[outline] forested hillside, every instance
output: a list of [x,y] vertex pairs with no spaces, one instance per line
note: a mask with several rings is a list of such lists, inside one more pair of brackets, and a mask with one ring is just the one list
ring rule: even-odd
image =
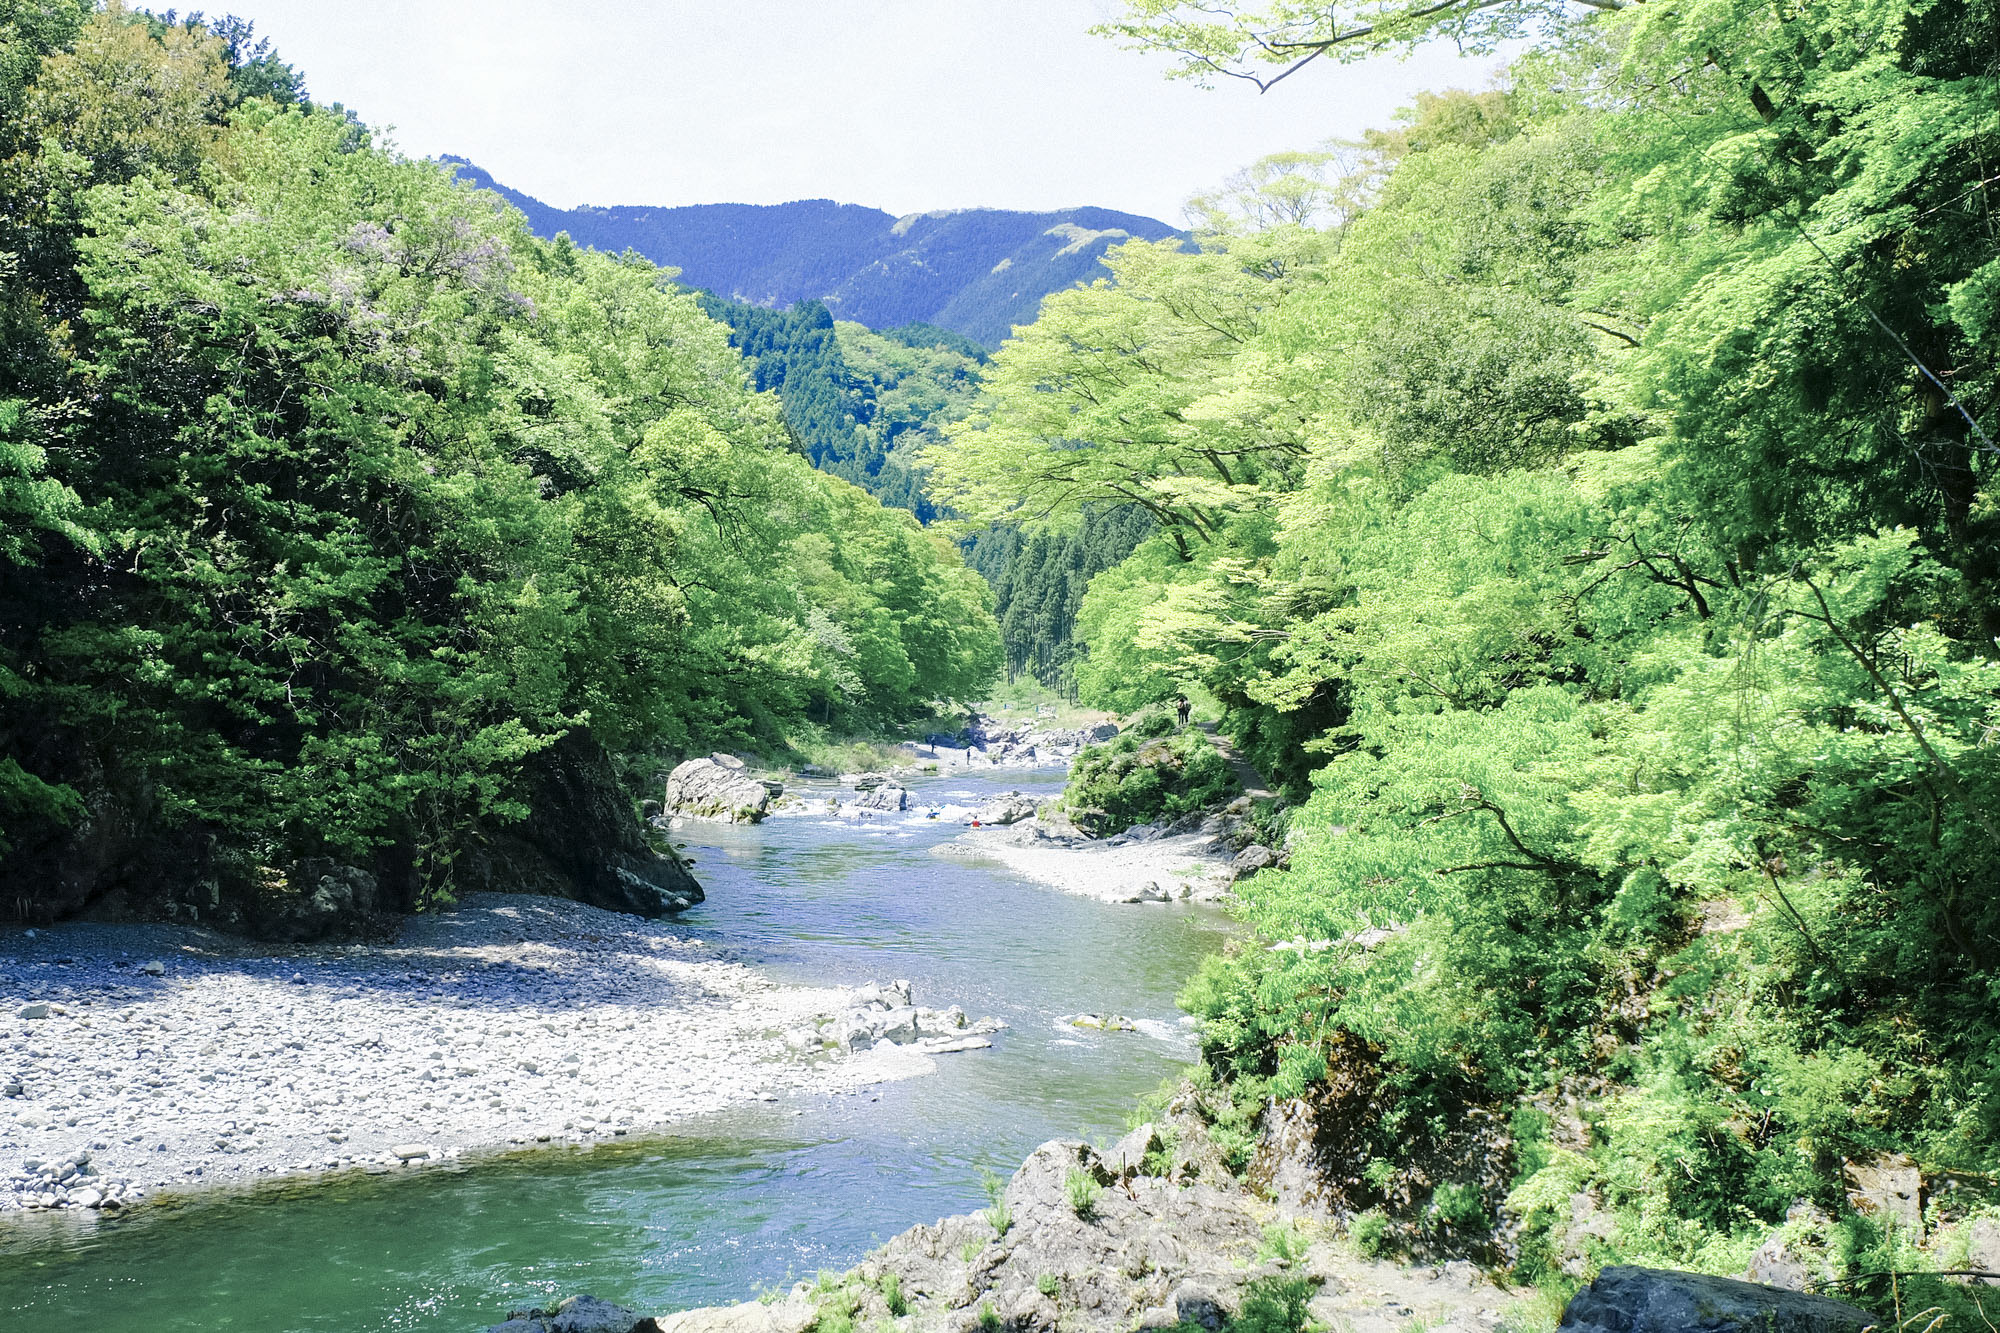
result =
[[988,589],[944,540],[796,455],[772,398],[754,393],[724,328],[651,263],[536,239],[518,212],[439,167],[384,151],[348,116],[305,100],[301,78],[244,29],[64,1],[0,5],[0,874],[10,913],[44,917],[123,890],[141,907],[180,894],[283,893],[295,866],[332,862],[367,869],[406,904],[444,900],[472,858],[491,864],[501,831],[539,815],[532,793],[631,812],[624,794],[589,789],[620,755],[644,778],[670,755],[722,744],[781,746],[819,726],[879,726],[983,693],[1000,660]]
[[1122,562],[1157,526],[1152,516],[1136,504],[1082,511],[1074,528],[1026,531],[1016,522],[994,522],[963,541],[966,562],[988,580],[995,592],[995,614],[1001,628],[1008,681],[1026,676],[1061,694],[1075,695],[1075,624],[1086,590],[1094,576]]
[[[1370,1246],[1498,1254],[1551,1284],[1615,1258],[1736,1272],[1780,1222],[1839,1275],[1937,1266],[1910,1229],[1848,1207],[1843,1165],[1897,1152],[1968,1193],[1931,1199],[1956,1217],[1991,1196],[2000,1147],[2000,822],[2000,499],[1995,493],[2000,281],[1993,189],[2000,152],[2000,17],[1986,0],[1770,7],[1436,5],[1366,27],[1346,8],[1132,1],[1113,33],[1181,60],[1189,77],[1335,77],[1334,60],[1436,35],[1529,41],[1500,91],[1430,97],[1358,160],[1338,226],[1267,225],[1283,208],[1220,208],[1198,251],[1137,242],[1112,253],[1113,283],[1052,295],[1037,323],[996,354],[972,412],[925,454],[935,498],[971,520],[1031,518],[1031,530],[1064,535],[1113,506],[1136,505],[1158,526],[1130,557],[1092,580],[1076,617],[1083,701],[1122,710],[1198,685],[1225,704],[1225,727],[1291,794],[1289,867],[1250,880],[1244,906],[1258,941],[1211,963],[1190,989],[1209,1070],[1234,1086],[1240,1146],[1269,1097],[1305,1099],[1333,1202]],[[1890,1305],[1886,1278],[1851,1288]]]
[[875,333],[856,323],[834,321],[822,302],[807,301],[780,312],[703,295],[702,308],[731,329],[731,342],[748,361],[753,387],[778,393],[785,422],[814,466],[866,489],[885,504],[909,510],[925,525],[938,516],[913,461],[916,450],[965,413],[987,353],[962,335],[921,323]]
[[506,187],[472,163],[446,157],[464,180],[493,189],[522,211],[535,233],[548,239],[566,231],[577,244],[614,254],[633,249],[658,264],[680,269],[683,282],[734,302],[781,309],[803,301],[822,301],[835,318],[879,329],[922,323],[938,325],[993,348],[1017,325],[1033,321],[1043,296],[1104,275],[1100,261],[1108,247],[1129,239],[1162,240],[1176,230],[1154,219],[1098,208],[1079,208],[1045,213],[976,209],[914,214],[900,219],[876,209],[818,199],[777,205],[716,204],[675,207],[615,206],[560,210]]

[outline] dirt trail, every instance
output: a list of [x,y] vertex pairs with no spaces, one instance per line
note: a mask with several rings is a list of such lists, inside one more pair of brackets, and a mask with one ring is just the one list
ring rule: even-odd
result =
[[1269,786],[1266,780],[1218,730],[1214,722],[1200,722],[1196,724],[1206,735],[1231,768],[1234,775],[1245,793],[1255,799],[1276,799],[1276,793]]

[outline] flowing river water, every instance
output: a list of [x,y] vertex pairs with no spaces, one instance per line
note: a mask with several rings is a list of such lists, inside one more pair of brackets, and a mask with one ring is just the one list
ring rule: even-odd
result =
[[[926,854],[961,829],[919,815],[865,820],[789,817],[752,827],[692,825],[682,833],[710,899],[682,919],[688,930],[780,980],[822,985],[909,978],[919,1002],[1000,1017],[1011,1025],[992,1050],[939,1057],[937,1073],[842,1096],[811,1095],[730,1112],[642,1142],[522,1153],[420,1172],[289,1182],[144,1207],[118,1220],[75,1214],[22,1215],[0,1223],[0,1308],[8,1328],[194,1330],[468,1333],[540,1299],[585,1291],[651,1312],[739,1300],[791,1279],[849,1266],[876,1244],[911,1225],[982,1205],[981,1169],[1006,1175],[1034,1145],[1051,1137],[1108,1138],[1122,1131],[1133,1102],[1194,1055],[1173,996],[1204,955],[1219,948],[1228,924],[1211,909],[1112,905],[1047,889],[996,868]],[[972,804],[1010,788],[1053,795],[1060,773],[948,773],[910,783],[918,802]],[[1140,1022],[1138,1032],[1075,1030],[1058,1020],[1079,1011],[1123,1013]]]

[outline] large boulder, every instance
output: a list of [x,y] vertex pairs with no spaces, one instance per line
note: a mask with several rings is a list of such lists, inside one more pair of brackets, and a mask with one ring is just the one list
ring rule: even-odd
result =
[[909,794],[907,790],[892,781],[886,781],[864,791],[852,801],[850,808],[857,810],[896,812],[908,808]]
[[1011,791],[986,802],[974,814],[972,819],[983,825],[1010,825],[1034,816],[1037,809],[1037,801],[1018,791]]
[[536,893],[565,897],[606,909],[655,918],[703,901],[704,893],[683,862],[648,845],[638,818],[608,754],[586,734],[573,733],[531,760],[523,781],[530,814],[523,821],[490,829],[481,843],[468,852],[457,870],[460,889]]
[[733,756],[717,754],[685,761],[670,772],[665,788],[664,803],[666,811],[690,817],[736,823],[758,823],[768,814],[773,786],[748,775],[743,762]]
[[1230,868],[1233,875],[1239,879],[1275,864],[1278,858],[1268,847],[1254,843],[1246,847],[1233,858]]
[[1923,1184],[1920,1170],[1912,1158],[1899,1154],[1881,1154],[1864,1161],[1845,1161],[1843,1167],[1849,1204],[1856,1212],[1897,1228],[1909,1239],[1920,1240],[1923,1235]]
[[1874,1316],[1856,1307],[1824,1297],[1725,1278],[1668,1270],[1618,1266],[1604,1269],[1592,1283],[1568,1302],[1557,1333],[1858,1333],[1879,1323]]

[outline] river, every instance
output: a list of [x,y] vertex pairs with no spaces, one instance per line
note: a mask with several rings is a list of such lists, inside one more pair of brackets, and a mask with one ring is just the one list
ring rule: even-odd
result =
[[[1034,1145],[1054,1136],[1106,1139],[1121,1132],[1134,1102],[1194,1054],[1172,997],[1204,955],[1218,948],[1229,927],[1215,912],[1190,906],[1112,906],[1032,884],[999,869],[926,854],[960,829],[919,816],[855,821],[795,816],[752,827],[693,825],[682,832],[710,898],[682,918],[689,931],[780,980],[820,985],[909,978],[919,1002],[1000,1017],[1011,1025],[993,1050],[939,1057],[937,1073],[842,1096],[812,1095],[733,1111],[642,1142],[522,1153],[415,1173],[288,1182],[143,1207],[118,1220],[66,1213],[15,1216],[0,1225],[0,1309],[14,1328],[131,1327],[158,1333],[199,1330],[472,1333],[516,1306],[584,1290],[650,1312],[738,1300],[789,1280],[849,1266],[875,1244],[913,1224],[982,1205],[981,1169],[1007,1174]],[[1053,795],[1060,773],[945,773],[909,784],[921,803],[973,803],[1010,788]],[[1076,1011],[1121,1012],[1141,1022],[1137,1032],[1097,1033],[1058,1023]]]

